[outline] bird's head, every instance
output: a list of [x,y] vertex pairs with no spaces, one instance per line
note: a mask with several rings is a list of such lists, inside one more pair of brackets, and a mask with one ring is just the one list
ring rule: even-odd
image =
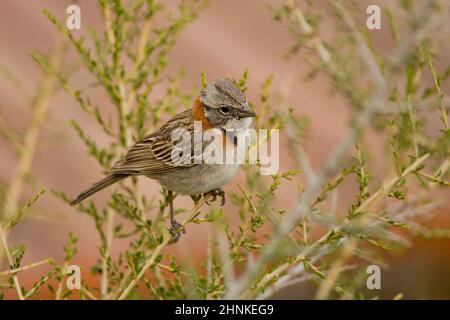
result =
[[244,94],[231,79],[221,77],[202,90],[199,98],[204,108],[205,116],[214,128],[221,128],[226,130],[245,129],[249,128],[252,122],[252,118],[256,115],[254,111],[251,110]]

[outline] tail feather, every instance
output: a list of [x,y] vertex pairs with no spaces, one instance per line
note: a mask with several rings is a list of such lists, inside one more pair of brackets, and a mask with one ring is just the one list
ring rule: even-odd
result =
[[71,202],[71,205],[75,205],[97,192],[113,184],[122,179],[127,177],[127,175],[124,175],[112,174],[99,181],[92,186],[90,188],[78,195],[76,199]]

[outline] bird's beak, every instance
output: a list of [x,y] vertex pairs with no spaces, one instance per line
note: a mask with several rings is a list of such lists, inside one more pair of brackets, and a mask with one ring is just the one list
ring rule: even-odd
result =
[[239,118],[243,118],[254,117],[256,116],[256,113],[250,109],[246,110],[239,110],[238,114],[239,116]]

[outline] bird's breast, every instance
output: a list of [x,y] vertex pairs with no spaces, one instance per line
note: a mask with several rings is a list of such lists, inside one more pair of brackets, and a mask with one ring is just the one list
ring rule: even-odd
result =
[[202,194],[215,189],[222,187],[234,178],[240,166],[236,164],[200,164],[194,166],[153,176],[151,178],[158,180],[164,187],[177,193],[188,195]]

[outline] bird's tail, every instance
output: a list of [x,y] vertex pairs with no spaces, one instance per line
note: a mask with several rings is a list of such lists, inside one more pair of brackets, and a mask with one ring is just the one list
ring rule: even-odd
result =
[[113,184],[122,179],[127,177],[127,175],[111,174],[96,183],[90,187],[90,188],[78,195],[76,199],[71,202],[71,205],[75,205],[97,192]]

